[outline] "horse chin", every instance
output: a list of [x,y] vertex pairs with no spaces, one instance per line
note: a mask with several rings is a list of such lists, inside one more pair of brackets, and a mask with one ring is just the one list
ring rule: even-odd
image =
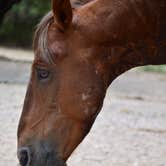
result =
[[55,160],[52,158],[50,158],[46,160],[44,164],[43,162],[41,165],[41,162],[33,164],[32,166],[67,166],[65,162],[61,160]]
[[47,159],[45,162],[41,162],[42,158],[40,161],[37,161],[37,160],[30,164],[29,166],[67,166],[67,165],[64,161],[60,160],[56,160],[56,161],[52,158]]
[[29,166],[67,166],[67,165],[63,160],[55,158],[54,156],[50,155],[46,156],[46,157],[43,161],[43,158],[38,158],[38,157],[33,161],[32,162]]

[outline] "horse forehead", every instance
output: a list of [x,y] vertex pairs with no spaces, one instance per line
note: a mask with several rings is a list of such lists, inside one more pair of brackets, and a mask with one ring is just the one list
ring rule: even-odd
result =
[[53,53],[60,55],[62,55],[66,53],[66,43],[63,41],[54,40],[54,41],[49,43],[49,46]]
[[62,41],[66,38],[66,34],[60,30],[60,29],[57,24],[51,24],[48,29],[48,34],[47,32],[48,38],[49,40],[53,42],[53,41],[57,40],[55,41]]
[[48,42],[47,40],[49,46],[52,50],[58,52],[56,53],[61,53],[65,50],[66,46],[66,38],[64,34],[60,32],[59,33],[56,29],[55,31],[50,30],[48,33],[48,40],[47,38]]

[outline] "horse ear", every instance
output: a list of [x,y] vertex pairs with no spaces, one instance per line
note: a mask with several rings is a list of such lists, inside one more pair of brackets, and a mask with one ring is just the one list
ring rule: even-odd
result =
[[69,26],[72,21],[73,13],[72,14],[72,9],[71,5],[70,0],[52,0],[52,8],[54,16],[55,19],[58,24],[60,24],[61,27],[65,29],[66,28]]

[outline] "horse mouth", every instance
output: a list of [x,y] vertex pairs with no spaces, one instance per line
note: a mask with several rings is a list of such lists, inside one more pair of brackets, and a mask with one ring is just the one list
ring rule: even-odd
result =
[[[58,159],[51,154],[47,153],[45,157],[38,155],[40,156],[35,156],[30,159],[29,160],[26,164],[26,161],[23,161],[23,159],[19,158],[20,162],[20,166],[67,166],[67,165],[63,160],[59,159]],[[26,158],[25,156],[24,159]]]
[[37,156],[37,160],[35,157],[30,164],[26,166],[67,166],[65,162],[63,160],[55,158],[52,154],[47,154],[45,158],[46,159],[40,158],[40,160]]
[[21,165],[19,162],[18,166],[67,166],[67,164],[65,162],[61,161],[54,161],[50,159],[47,159],[45,162],[41,163],[42,162],[38,163],[34,161],[35,162],[27,164],[25,165]]
[[[55,158],[54,156],[53,158],[53,155],[48,153],[45,160],[45,164],[42,165],[45,166],[67,166],[67,165],[63,160]],[[36,165],[37,164],[33,165],[36,166]],[[41,164],[39,165],[41,166]]]

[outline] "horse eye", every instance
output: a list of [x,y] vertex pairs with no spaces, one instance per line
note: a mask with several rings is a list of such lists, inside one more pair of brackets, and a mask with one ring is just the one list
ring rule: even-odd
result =
[[50,74],[50,72],[48,70],[44,69],[37,69],[37,76],[39,80],[44,80],[48,78]]

